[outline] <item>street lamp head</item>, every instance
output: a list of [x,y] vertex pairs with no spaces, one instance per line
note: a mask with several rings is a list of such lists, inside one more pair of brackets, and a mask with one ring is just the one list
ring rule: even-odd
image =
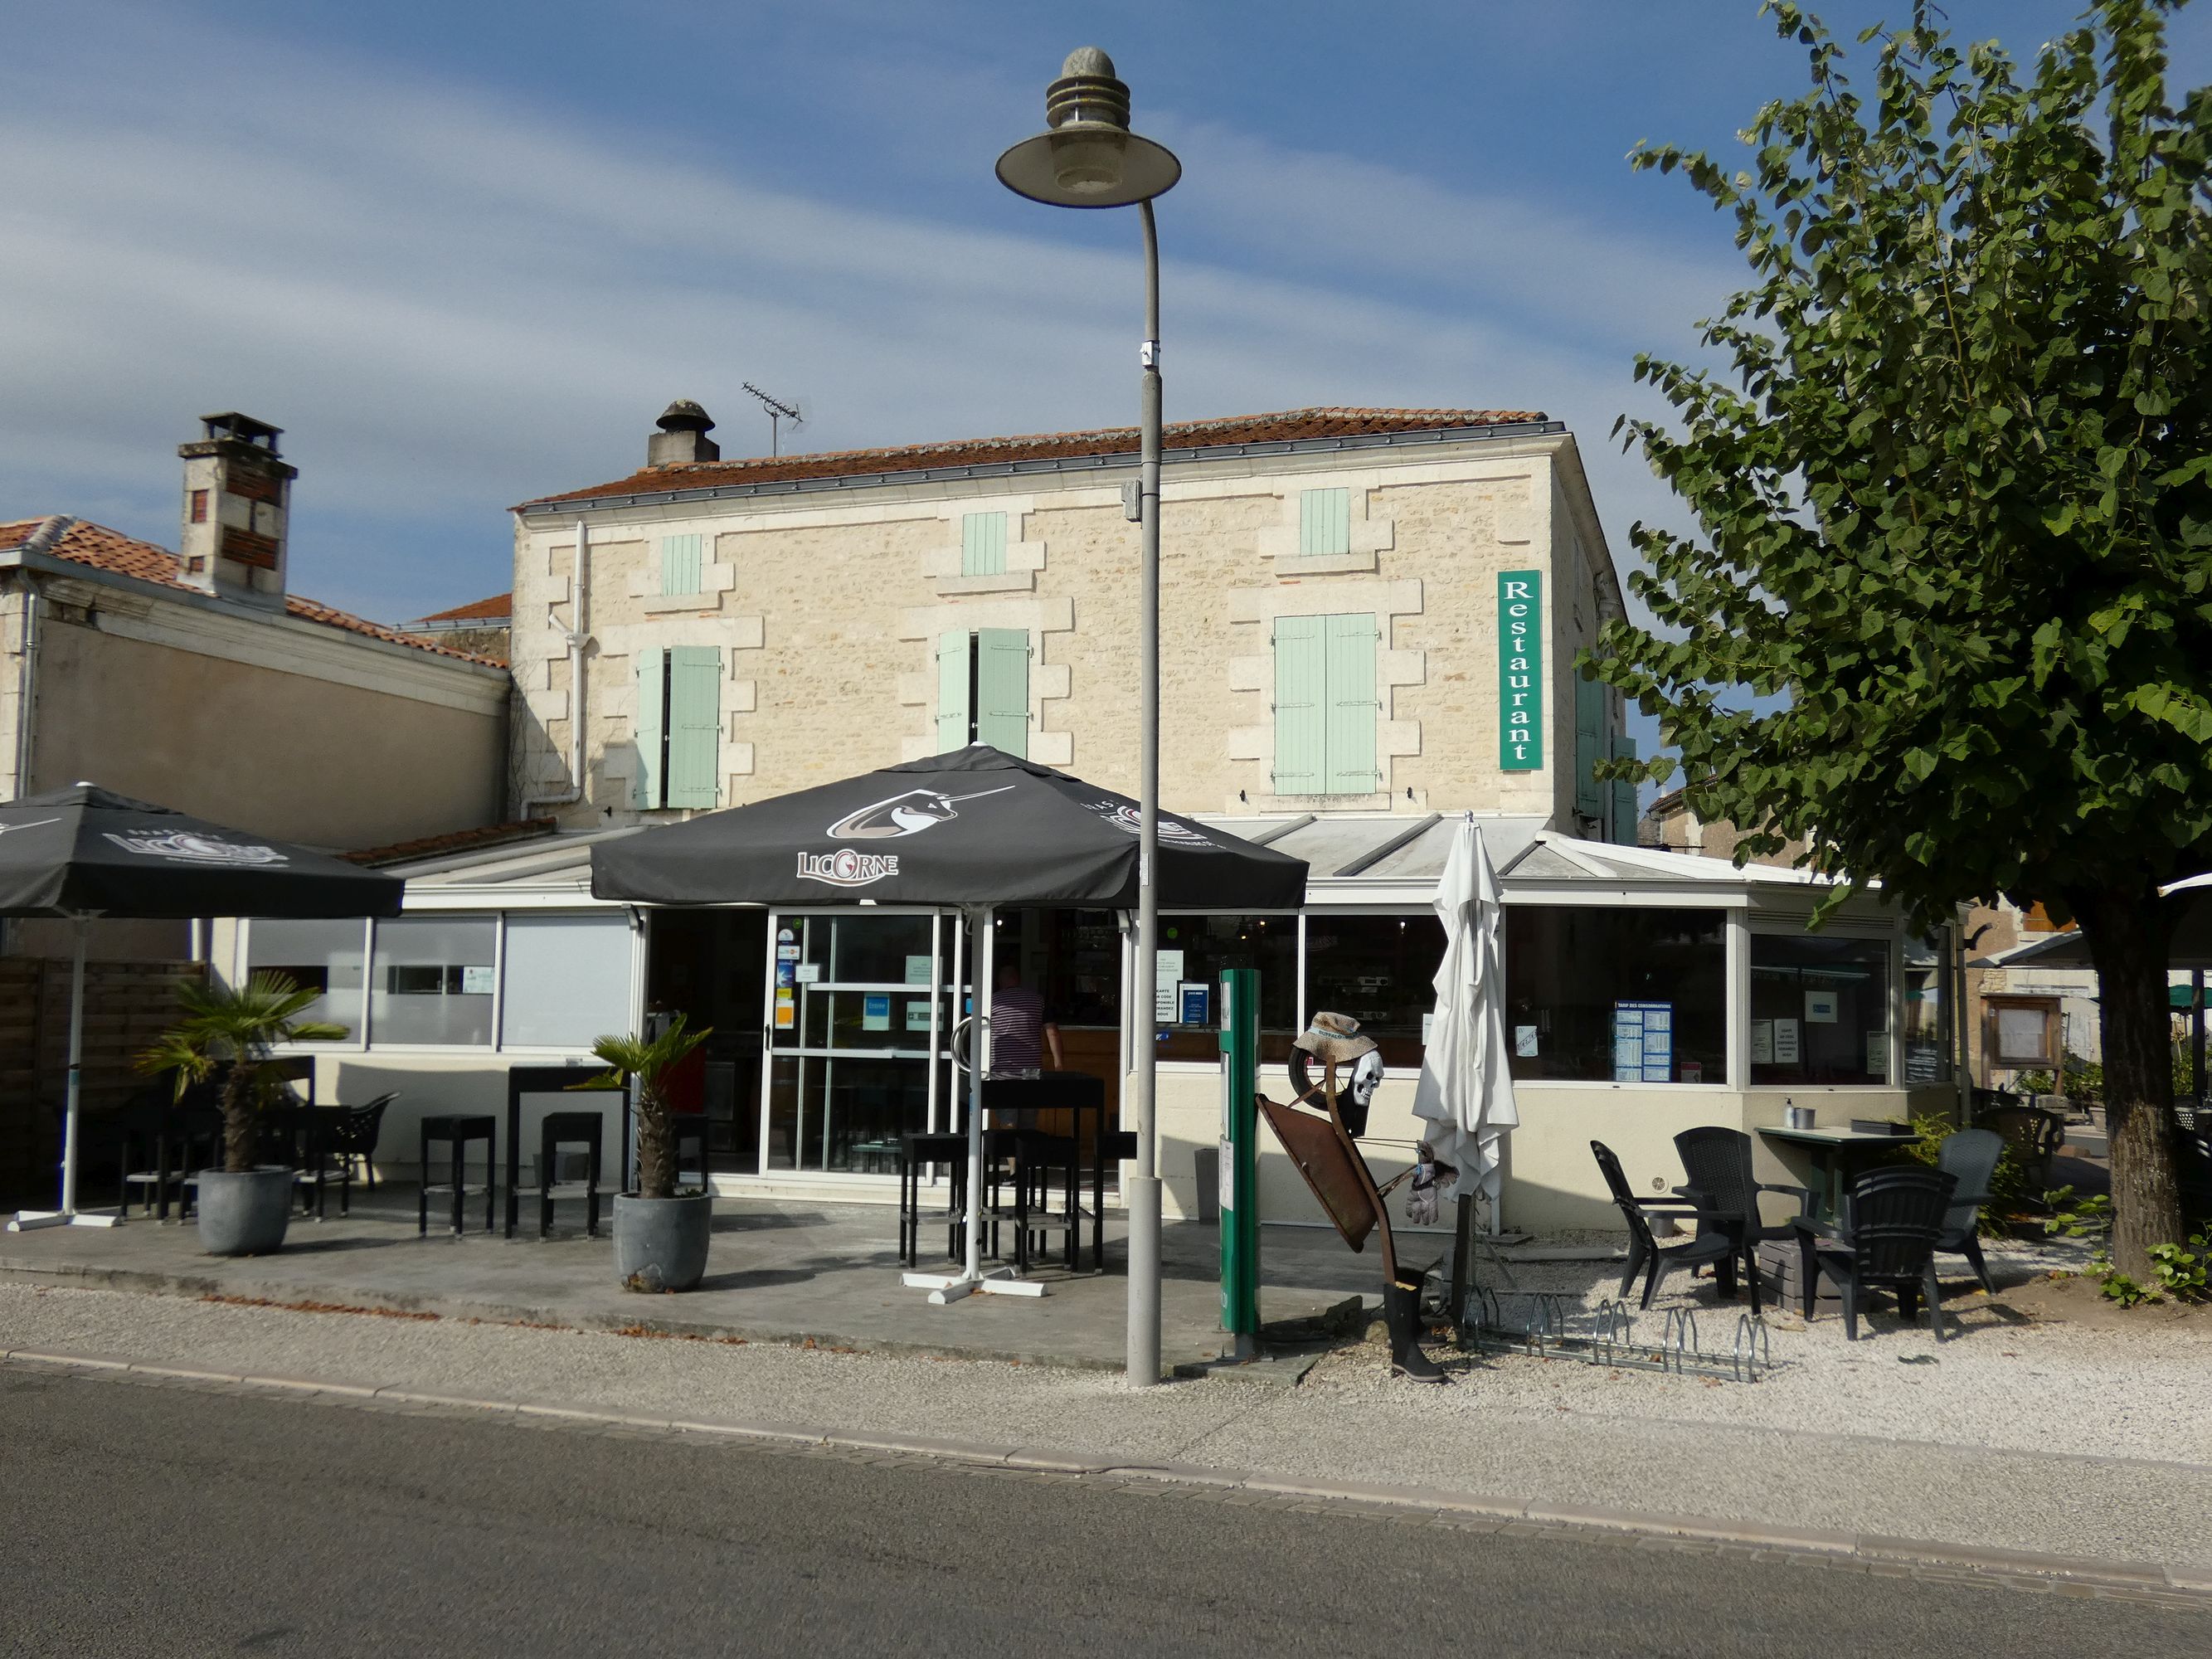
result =
[[1180,162],[1170,150],[1131,131],[1128,87],[1115,76],[1112,60],[1098,47],[1083,47],[1070,54],[1047,94],[1047,131],[1013,146],[999,159],[996,171],[1002,183],[1021,196],[1052,205],[1098,209],[1129,205],[1162,195],[1180,179]]

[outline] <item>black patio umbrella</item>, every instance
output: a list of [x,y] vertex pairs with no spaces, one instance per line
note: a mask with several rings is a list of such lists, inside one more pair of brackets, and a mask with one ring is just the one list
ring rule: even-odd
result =
[[227,828],[83,783],[0,804],[0,916],[64,918],[76,923],[60,1206],[57,1212],[24,1212],[8,1224],[10,1231],[54,1224],[109,1224],[117,1218],[78,1214],[75,1206],[81,1075],[84,973],[89,921],[95,917],[156,919],[211,916],[349,917],[398,915],[404,883],[313,850]]
[[[1051,769],[980,744],[593,846],[593,896],[653,903],[910,904],[965,908],[974,932],[978,999],[987,1032],[990,1005],[988,942],[994,908],[1073,906],[1127,909],[1138,904],[1139,803]],[[1229,910],[1295,909],[1304,902],[1306,862],[1164,812],[1159,815],[1158,901],[1164,905]],[[964,1273],[949,1279],[909,1274],[908,1281],[946,1301],[977,1288],[1036,1292],[1036,1285],[984,1279],[980,1268],[982,1063],[969,1069],[968,1249]]]
[[[594,846],[592,888],[595,896],[657,903],[902,903],[944,906],[1133,908],[1136,903],[1139,812],[1137,802],[1042,765],[979,744]],[[1238,910],[1295,908],[1304,901],[1305,861],[1161,812],[1159,900],[1163,905]]]

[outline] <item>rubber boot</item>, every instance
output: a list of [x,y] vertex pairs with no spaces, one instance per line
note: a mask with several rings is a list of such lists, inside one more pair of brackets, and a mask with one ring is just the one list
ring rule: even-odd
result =
[[1419,1382],[1441,1383],[1446,1381],[1445,1374],[1427,1357],[1419,1346],[1421,1329],[1419,1287],[1386,1283],[1383,1305],[1391,1351],[1391,1374]]

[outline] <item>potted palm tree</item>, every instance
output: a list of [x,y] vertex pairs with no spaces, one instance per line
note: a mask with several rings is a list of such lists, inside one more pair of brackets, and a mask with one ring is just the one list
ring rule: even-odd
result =
[[261,1164],[260,1109],[275,1088],[270,1052],[279,1043],[300,1041],[337,1041],[349,1035],[344,1026],[300,1018],[321,994],[279,973],[263,971],[240,986],[186,984],[178,993],[183,1017],[138,1060],[142,1071],[173,1073],[178,1097],[221,1073],[225,1165],[198,1173],[198,1224],[202,1243],[211,1255],[228,1255],[264,1254],[282,1247],[289,1217],[295,1173],[289,1167]]
[[582,1089],[632,1089],[638,1173],[636,1191],[617,1194],[613,1208],[617,1275],[626,1288],[643,1291],[681,1291],[695,1287],[705,1273],[710,1235],[712,1194],[701,1188],[678,1193],[676,1146],[665,1088],[669,1074],[711,1035],[711,1028],[688,1031],[684,1017],[678,1013],[665,1031],[653,1038],[615,1035],[603,1036],[593,1045],[592,1054],[611,1068],[608,1073],[574,1086]]

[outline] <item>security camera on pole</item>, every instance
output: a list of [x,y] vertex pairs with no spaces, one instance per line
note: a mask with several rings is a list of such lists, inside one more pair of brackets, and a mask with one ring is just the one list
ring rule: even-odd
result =
[[1130,95],[1106,52],[1087,46],[1071,53],[1047,94],[1048,131],[1009,149],[996,163],[999,179],[1018,195],[1050,205],[1090,209],[1139,206],[1146,269],[1145,334],[1139,348],[1142,433],[1137,512],[1141,526],[1140,851],[1134,996],[1146,1012],[1131,1024],[1139,1034],[1132,1090],[1136,1107],[1137,1171],[1125,1196],[1129,1225],[1127,1379],[1133,1385],[1152,1385],[1160,1381],[1160,1255],[1161,1186],[1158,1172],[1156,1106],[1158,909],[1159,489],[1162,421],[1157,236],[1152,201],[1178,182],[1181,165],[1171,151],[1130,131]]

